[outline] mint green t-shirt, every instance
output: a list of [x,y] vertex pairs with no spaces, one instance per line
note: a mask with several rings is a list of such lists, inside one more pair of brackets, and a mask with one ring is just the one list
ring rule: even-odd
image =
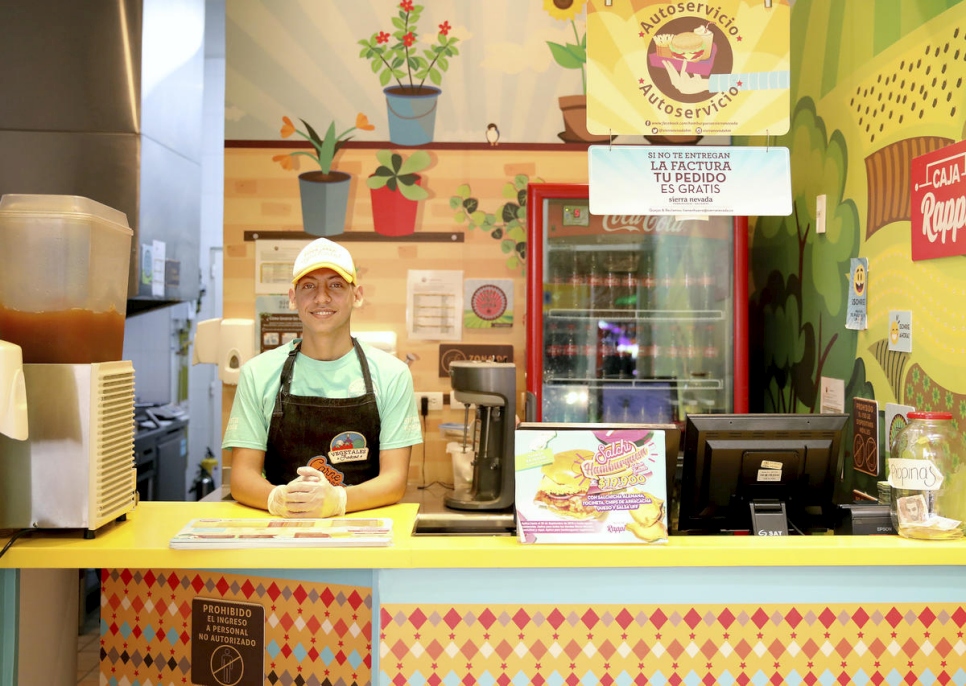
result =
[[[291,342],[252,358],[241,369],[234,401],[222,444],[223,448],[250,448],[258,450],[266,450],[270,422],[280,384],[280,376],[285,360],[295,344]],[[381,450],[410,446],[423,443],[420,421],[415,400],[412,376],[407,365],[393,355],[360,342],[369,366],[381,424],[379,441]],[[294,395],[333,398],[359,397],[365,393],[365,383],[356,353],[354,348],[339,359],[331,361],[316,360],[299,353],[296,359],[290,392]]]

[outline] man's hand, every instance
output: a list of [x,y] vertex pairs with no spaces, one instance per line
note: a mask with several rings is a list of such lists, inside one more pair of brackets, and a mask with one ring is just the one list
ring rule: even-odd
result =
[[287,484],[276,486],[271,492],[268,499],[268,510],[271,515],[289,518],[321,518],[344,515],[346,504],[346,488],[332,486],[321,472],[311,467],[305,466],[298,469],[299,476]]

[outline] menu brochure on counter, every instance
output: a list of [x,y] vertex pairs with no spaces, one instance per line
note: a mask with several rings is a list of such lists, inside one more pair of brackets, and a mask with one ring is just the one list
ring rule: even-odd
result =
[[392,544],[392,520],[387,518],[346,518],[310,519],[253,518],[249,519],[203,518],[192,520],[171,539],[170,547],[174,549],[230,549],[320,547],[373,547],[388,546]]

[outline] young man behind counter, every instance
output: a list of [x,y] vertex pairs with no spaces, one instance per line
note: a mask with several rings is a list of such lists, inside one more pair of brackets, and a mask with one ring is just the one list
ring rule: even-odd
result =
[[305,246],[295,261],[289,299],[303,326],[302,338],[256,356],[243,365],[222,447],[232,449],[230,488],[234,500],[281,517],[329,517],[396,503],[405,494],[412,445],[423,443],[411,373],[404,362],[386,352],[361,343],[349,334],[352,310],[362,304],[363,294],[352,257],[343,246],[322,237]]

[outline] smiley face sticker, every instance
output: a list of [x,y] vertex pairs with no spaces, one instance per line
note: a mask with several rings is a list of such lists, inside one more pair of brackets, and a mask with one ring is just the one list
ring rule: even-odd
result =
[[868,258],[851,258],[850,271],[847,276],[849,286],[848,291],[846,328],[853,330],[863,330],[868,328],[867,308],[868,280]]
[[866,270],[864,264],[860,263],[855,266],[853,274],[853,287],[854,293],[858,296],[863,296],[866,288]]

